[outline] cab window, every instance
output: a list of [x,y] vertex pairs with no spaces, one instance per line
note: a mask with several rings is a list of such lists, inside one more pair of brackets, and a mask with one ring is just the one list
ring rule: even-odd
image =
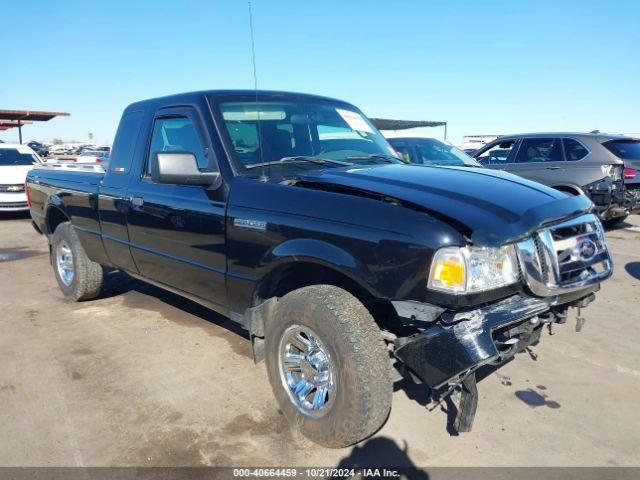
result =
[[560,139],[552,138],[525,138],[522,142],[518,150],[516,161],[518,163],[528,163],[555,162],[564,161],[562,150],[562,145]]
[[[162,117],[155,120],[149,153],[150,158],[154,153],[165,152],[187,152],[191,153],[196,157],[198,166],[201,170],[208,168],[208,162],[205,152],[204,146],[198,135],[196,128],[192,120],[186,116],[177,116],[175,117]],[[150,162],[147,162],[147,175],[150,175]]]
[[498,143],[488,149],[475,158],[482,163],[488,165],[499,165],[509,163],[517,140],[506,140]]

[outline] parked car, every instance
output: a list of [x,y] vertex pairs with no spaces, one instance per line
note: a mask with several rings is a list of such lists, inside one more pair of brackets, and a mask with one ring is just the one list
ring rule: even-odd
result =
[[94,145],[86,145],[84,146],[78,147],[77,154],[80,155],[86,151],[90,151],[88,150],[94,151],[96,150],[96,146]]
[[80,154],[84,150],[90,149],[94,149],[95,147],[94,145],[90,144],[75,144],[77,145],[72,145],[70,148],[70,152],[72,155],[76,155]]
[[92,164],[61,164],[37,167],[28,174],[27,184],[34,226],[48,238],[54,275],[65,298],[86,301],[99,295],[105,281],[104,267],[116,269],[201,303],[246,328],[256,361],[264,361],[281,412],[310,439],[327,447],[344,447],[366,438],[382,427],[390,411],[394,379],[404,375],[419,381],[434,399],[446,397],[459,388],[461,394],[455,426],[461,432],[470,430],[478,398],[475,373],[482,365],[499,365],[538,341],[544,326],[565,322],[569,307],[586,307],[613,271],[602,227],[585,196],[571,196],[515,176],[480,168],[449,168],[402,164],[386,140],[357,108],[347,102],[311,95],[250,90],[197,92],[138,102],[125,109],[116,136],[107,172]]
[[78,163],[103,163],[107,164],[109,159],[109,152],[104,151],[92,150],[85,150],[77,156],[74,161]]
[[49,156],[49,147],[46,145],[42,143],[35,141],[31,141],[27,143],[27,146],[31,148],[33,151],[37,153],[40,158],[43,158]]
[[396,151],[407,161],[416,164],[429,165],[482,167],[477,161],[456,147],[433,138],[417,137],[396,137],[387,139],[388,141]]
[[28,172],[32,167],[34,163],[42,162],[35,152],[29,147],[25,145],[5,143],[3,142],[0,146],[0,211],[13,211],[28,210],[27,198],[25,192],[25,180]]
[[640,139],[625,137],[616,137],[604,143],[604,146],[614,155],[624,161],[624,182],[627,190],[632,197],[636,204],[640,203]]
[[72,149],[69,146],[65,145],[52,145],[49,150],[51,154],[56,155],[69,155],[72,153]]
[[572,195],[584,194],[591,199],[595,206],[597,214],[604,223],[611,226],[621,222],[626,218],[632,205],[628,198],[624,184],[624,161],[606,147],[621,137],[598,134],[568,133],[537,133],[502,136],[480,149],[475,155],[476,160],[488,168],[506,171],[549,186]]

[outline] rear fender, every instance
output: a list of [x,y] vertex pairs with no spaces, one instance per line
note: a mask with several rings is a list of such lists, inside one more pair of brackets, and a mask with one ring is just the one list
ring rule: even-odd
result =
[[53,235],[55,228],[59,222],[51,224],[53,218],[56,214],[55,210],[66,217],[67,221],[71,221],[71,217],[68,212],[66,207],[62,201],[59,196],[54,194],[49,197],[47,203],[45,207],[46,217],[46,226],[47,232],[44,232],[49,236]]

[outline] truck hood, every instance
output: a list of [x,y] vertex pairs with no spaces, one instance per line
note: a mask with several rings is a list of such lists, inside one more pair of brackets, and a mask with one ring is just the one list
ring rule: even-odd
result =
[[338,188],[342,192],[380,195],[389,199],[398,200],[406,206],[423,210],[432,215],[452,220],[464,229],[475,245],[496,246],[523,238],[543,225],[590,211],[593,205],[586,196],[571,196],[542,185],[508,173],[479,168],[451,167],[439,167],[391,164],[383,165],[332,168],[297,175],[302,183],[332,189]]
[[26,179],[27,172],[34,167],[31,165],[12,165],[8,166],[0,166],[0,184],[8,185],[13,184],[24,184]]

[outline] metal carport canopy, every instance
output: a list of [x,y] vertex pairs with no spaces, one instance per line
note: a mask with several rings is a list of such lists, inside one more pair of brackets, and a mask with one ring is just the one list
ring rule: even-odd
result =
[[0,120],[0,131],[2,131],[17,127],[26,124],[30,124],[34,122],[28,121],[22,121],[20,122],[12,120]]
[[58,116],[68,116],[71,114],[64,112],[30,111],[31,110],[10,110],[0,109],[0,121],[4,126],[3,130],[14,127],[19,128],[19,143],[22,143],[22,131],[21,129],[22,125],[36,121],[47,121]]
[[423,127],[435,127],[446,126],[448,122],[436,121],[424,121],[404,120],[400,120],[377,118],[370,118],[376,128],[380,130],[400,130]]

